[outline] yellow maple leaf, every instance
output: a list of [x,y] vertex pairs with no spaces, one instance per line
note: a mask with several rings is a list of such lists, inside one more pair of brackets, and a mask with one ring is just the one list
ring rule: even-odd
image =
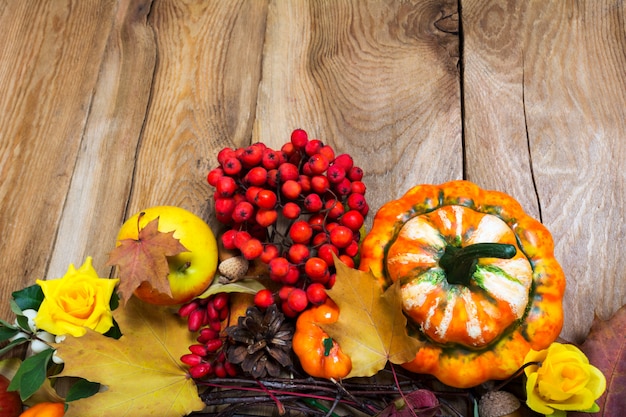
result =
[[78,416],[139,417],[154,415],[165,417],[179,417],[204,408],[204,403],[199,397],[196,385],[189,377],[179,358],[188,351],[188,346],[194,343],[194,338],[183,321],[168,309],[144,303],[133,297],[124,307],[120,306],[113,314],[123,335],[119,340],[107,337],[92,331],[79,338],[68,336],[63,342],[54,345],[58,354],[65,362],[64,371],[58,376],[74,376],[101,383],[105,388],[94,396],[71,402],[66,417]]
[[327,293],[339,307],[340,313],[337,322],[321,326],[329,335],[339,343],[343,352],[351,357],[353,368],[347,377],[372,376],[385,367],[387,360],[398,365],[414,359],[416,353],[423,344],[419,340],[408,335],[406,328],[406,318],[402,311],[402,301],[398,285],[394,284],[383,292],[372,274],[349,268],[335,257],[335,264],[337,269],[336,282]]

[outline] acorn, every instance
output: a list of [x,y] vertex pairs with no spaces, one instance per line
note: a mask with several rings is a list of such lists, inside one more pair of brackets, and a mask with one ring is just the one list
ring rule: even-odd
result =
[[241,256],[234,256],[224,260],[219,263],[218,268],[220,274],[227,278],[230,282],[236,281],[244,277],[248,271],[249,265],[249,261],[245,257]]
[[490,391],[481,397],[479,404],[479,413],[480,417],[522,417],[521,404],[519,400],[511,393],[504,391]]

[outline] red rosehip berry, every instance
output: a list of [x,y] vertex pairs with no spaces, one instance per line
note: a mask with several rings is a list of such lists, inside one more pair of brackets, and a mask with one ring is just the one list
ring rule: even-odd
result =
[[314,281],[317,279],[323,279],[328,272],[328,265],[322,258],[318,257],[311,257],[306,261],[304,269],[306,275],[310,277]]
[[251,169],[245,176],[244,181],[251,185],[260,186],[264,185],[267,181],[268,175],[268,171],[264,168],[260,166],[256,166]]
[[296,220],[291,226],[289,230],[289,236],[293,242],[298,243],[308,243],[312,236],[313,231],[312,228],[308,222],[303,220]]
[[347,227],[355,232],[359,230],[362,226],[364,222],[364,217],[358,210],[352,209],[347,211],[343,214],[339,220],[340,224]]
[[308,135],[306,131],[302,129],[295,129],[291,134],[290,140],[293,145],[298,148],[304,148],[308,142]]
[[352,230],[345,226],[339,225],[330,231],[330,235],[329,236],[331,243],[339,248],[344,248],[348,246],[353,239],[354,236]]
[[260,240],[255,238],[251,238],[240,247],[240,250],[243,256],[248,260],[252,260],[260,257],[263,252],[263,246]]
[[274,209],[268,209],[260,208],[256,213],[255,218],[256,222],[262,227],[266,228],[276,223],[278,216],[278,212]]
[[301,209],[299,205],[293,202],[286,202],[282,209],[282,213],[285,218],[293,220],[293,219],[297,219],[300,215],[301,213]]
[[258,291],[255,295],[254,300],[254,304],[258,307],[264,309],[275,303],[274,302],[274,297],[272,293],[269,289],[263,289]]
[[287,180],[282,184],[281,189],[282,194],[287,198],[291,200],[296,200],[299,196],[302,190],[301,185],[297,181],[293,180]]
[[305,291],[299,288],[294,288],[290,293],[287,299],[287,303],[290,308],[294,311],[299,313],[305,310],[308,305],[308,299]]
[[303,202],[303,205],[306,210],[310,212],[317,212],[321,210],[323,208],[324,204],[321,198],[318,194],[310,194],[305,197],[305,198]]
[[324,303],[327,299],[327,295],[325,287],[323,284],[314,282],[307,287],[306,292],[307,298],[310,303],[316,305],[320,305]]

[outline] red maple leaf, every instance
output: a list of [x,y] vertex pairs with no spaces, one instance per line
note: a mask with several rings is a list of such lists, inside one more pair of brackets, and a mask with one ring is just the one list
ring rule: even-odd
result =
[[116,265],[119,269],[120,284],[118,290],[121,298],[124,303],[131,297],[133,293],[142,283],[147,282],[157,291],[171,296],[171,290],[168,279],[169,269],[167,257],[189,251],[177,239],[173,237],[174,231],[163,233],[158,230],[159,217],[151,221],[143,228],[138,228],[138,239],[124,239],[119,241],[119,245],[110,253],[107,265]]

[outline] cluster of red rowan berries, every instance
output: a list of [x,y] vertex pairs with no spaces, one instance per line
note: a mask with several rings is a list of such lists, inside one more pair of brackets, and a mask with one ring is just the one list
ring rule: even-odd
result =
[[214,197],[215,213],[218,220],[229,228],[221,237],[223,246],[229,250],[239,250],[248,261],[258,259],[268,265],[269,277],[279,285],[280,291],[261,290],[255,298],[255,303],[262,308],[277,302],[287,317],[295,317],[310,304],[322,304],[326,297],[325,289],[331,288],[335,279],[334,256],[352,268],[359,249],[360,232],[369,209],[365,196],[366,188],[362,180],[364,171],[354,164],[353,158],[347,153],[336,155],[332,147],[317,139],[310,139],[304,130],[296,129],[292,133],[289,141],[278,150],[271,149],[261,142],[237,149],[225,148],[216,155],[219,165],[208,173],[207,181],[215,188]]

